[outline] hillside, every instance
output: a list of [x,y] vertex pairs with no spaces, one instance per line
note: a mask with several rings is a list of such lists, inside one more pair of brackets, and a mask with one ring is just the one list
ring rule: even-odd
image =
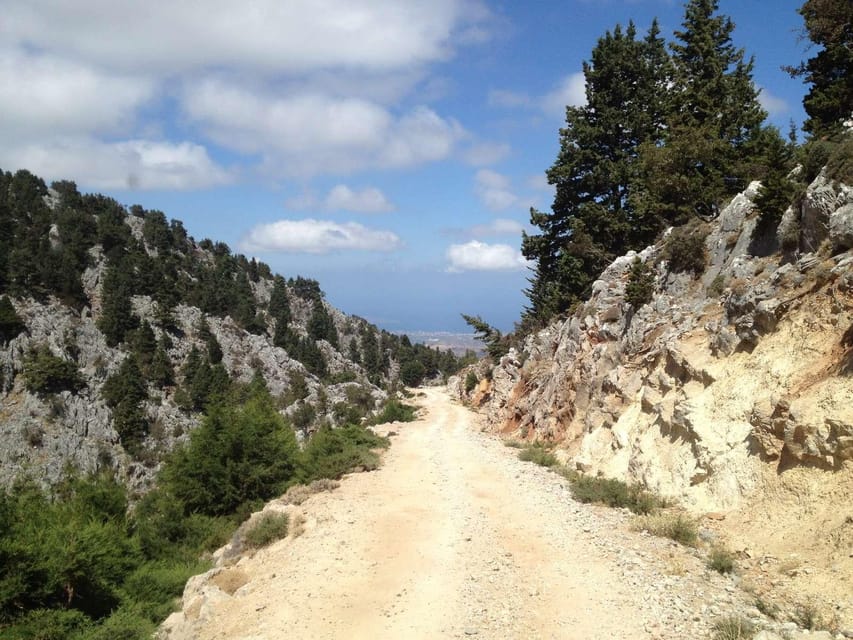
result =
[[[593,284],[591,297],[566,318],[554,322],[500,359],[450,381],[455,394],[484,411],[488,428],[506,437],[552,444],[558,456],[583,474],[610,477],[647,487],[701,515],[711,513],[710,527],[737,551],[755,590],[797,603],[816,598],[827,614],[849,622],[853,614],[849,585],[853,577],[853,510],[849,497],[853,488],[853,384],[851,380],[851,336],[853,315],[853,188],[824,169],[773,229],[768,241],[781,249],[767,252],[768,235],[755,231],[760,219],[754,203],[757,182],[735,197],[713,222],[695,226],[691,237],[676,229],[657,244],[614,260]],[[639,262],[649,268],[647,302],[629,302]],[[677,266],[673,249],[687,237],[698,238],[689,256],[696,269]]]
[[432,350],[381,330],[360,318],[346,315],[327,303],[317,281],[273,275],[267,265],[231,252],[225,244],[189,238],[180,221],[168,221],[162,212],[124,206],[101,195],[80,195],[73,182],[56,182],[50,187],[26,170],[0,176],[0,226],[4,231],[0,253],[0,329],[0,484],[8,486],[24,474],[50,486],[59,481],[69,465],[85,474],[104,469],[114,471],[137,492],[144,491],[154,477],[164,455],[189,437],[206,410],[232,384],[248,384],[256,375],[264,380],[280,411],[303,439],[323,424],[342,424],[376,412],[399,381],[412,385],[455,368],[454,354]]

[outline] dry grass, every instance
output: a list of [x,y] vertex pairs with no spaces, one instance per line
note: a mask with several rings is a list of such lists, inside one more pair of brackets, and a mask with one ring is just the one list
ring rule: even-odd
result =
[[696,521],[681,513],[662,512],[655,514],[644,515],[636,518],[632,526],[636,530],[644,530],[654,535],[669,538],[686,546],[697,546],[698,530]]

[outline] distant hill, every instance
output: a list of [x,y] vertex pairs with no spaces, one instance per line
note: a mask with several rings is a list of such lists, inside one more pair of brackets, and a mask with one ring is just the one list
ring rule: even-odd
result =
[[79,193],[74,182],[59,181],[48,187],[42,179],[25,170],[0,174],[0,451],[0,483],[9,484],[24,472],[46,486],[57,482],[68,464],[85,472],[110,468],[137,490],[146,489],[164,455],[187,438],[209,406],[238,386],[262,378],[286,419],[303,439],[324,424],[343,424],[373,413],[400,384],[412,385],[453,372],[458,366],[455,354],[419,345],[331,307],[315,279],[274,275],[266,264],[232,252],[225,243],[190,238],[179,220],[168,220],[164,213],[121,204],[103,195]]

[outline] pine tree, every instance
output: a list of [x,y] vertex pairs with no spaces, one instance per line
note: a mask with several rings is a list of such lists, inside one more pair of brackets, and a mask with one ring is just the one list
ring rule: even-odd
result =
[[268,309],[271,316],[276,322],[284,322],[286,325],[291,319],[291,312],[286,283],[283,277],[276,275],[274,279],[273,289],[271,293]]
[[108,345],[114,347],[125,340],[126,334],[136,326],[136,319],[131,310],[131,289],[130,280],[131,274],[125,269],[123,264],[120,262],[116,264],[110,264],[105,273],[101,291],[102,301],[101,315],[98,319],[98,328],[104,333]]
[[755,143],[766,115],[758,101],[758,92],[752,80],[753,61],[732,44],[733,22],[729,17],[717,14],[718,0],[691,0],[686,4],[683,30],[674,32],[678,42],[672,43],[674,76],[671,92],[672,104],[663,145],[645,144],[642,149],[642,168],[636,202],[641,214],[658,217],[664,224],[682,224],[697,214],[704,217],[714,217],[725,199],[745,187],[748,170],[757,151]]
[[3,295],[0,299],[0,342],[5,343],[14,338],[27,329],[18,315],[8,296]]
[[657,226],[642,219],[635,210],[630,190],[636,178],[638,147],[644,143],[655,145],[660,141],[668,106],[664,97],[670,74],[668,56],[655,21],[645,39],[638,41],[635,26],[631,23],[625,31],[619,26],[599,39],[589,62],[584,63],[587,105],[566,108],[566,125],[560,132],[560,153],[547,174],[549,183],[557,187],[551,214],[531,210],[531,224],[539,228],[542,233],[523,236],[522,251],[525,257],[537,263],[527,294],[531,302],[524,316],[532,324],[545,321],[587,295],[592,282],[613,258],[638,242],[644,242]]
[[816,138],[830,136],[840,131],[842,122],[853,114],[853,14],[853,5],[847,0],[806,0],[798,11],[804,20],[804,35],[821,49],[816,54],[797,67],[785,67],[791,75],[801,77],[812,86],[802,103],[809,117],[802,128]]
[[316,299],[313,304],[312,315],[309,319],[307,325],[308,336],[313,340],[325,340],[337,349],[338,345],[338,334],[333,320],[326,309],[324,304],[321,299]]

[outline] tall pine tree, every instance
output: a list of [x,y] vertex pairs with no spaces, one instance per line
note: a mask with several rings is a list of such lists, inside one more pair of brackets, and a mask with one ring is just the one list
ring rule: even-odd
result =
[[624,30],[619,26],[599,39],[589,62],[584,63],[587,104],[577,107],[566,107],[566,127],[560,129],[560,149],[557,159],[547,172],[548,182],[557,188],[551,214],[531,209],[531,223],[542,231],[538,234],[523,236],[522,253],[536,264],[528,294],[530,303],[525,314],[525,324],[536,325],[565,310],[588,294],[593,281],[612,259],[627,248],[644,241],[655,227],[642,219],[634,208],[630,192],[636,176],[638,149],[641,144],[657,145],[662,138],[664,121],[667,113],[666,88],[670,79],[669,58],[656,21],[644,39],[638,39],[633,22]]

